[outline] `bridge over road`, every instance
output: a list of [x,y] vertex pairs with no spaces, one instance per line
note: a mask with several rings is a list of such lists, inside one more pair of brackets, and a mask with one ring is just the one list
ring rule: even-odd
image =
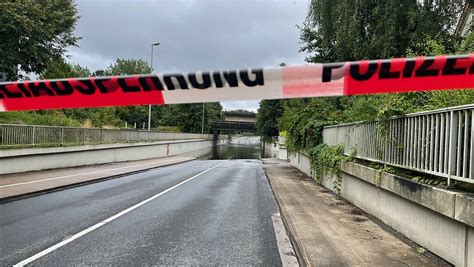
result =
[[212,126],[213,132],[216,134],[256,134],[256,114],[252,112],[230,111],[224,111],[222,119],[219,121],[215,121]]

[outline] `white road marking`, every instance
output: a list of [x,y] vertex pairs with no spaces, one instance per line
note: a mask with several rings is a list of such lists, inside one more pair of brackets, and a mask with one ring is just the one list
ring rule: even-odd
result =
[[85,173],[74,174],[70,175],[56,177],[39,180],[32,181],[5,185],[1,185],[0,188],[3,188],[17,186],[21,185],[37,183],[55,180],[68,178],[77,176],[81,176],[90,174],[94,174],[106,172],[109,172],[117,170],[131,168],[135,167],[142,166],[157,164],[175,161],[177,160],[165,160],[167,161],[162,161],[158,163],[157,162],[151,163],[140,164],[129,166],[122,167],[118,168],[108,169],[104,170]]
[[23,266],[32,262],[48,254],[69,243],[81,237],[118,218],[159,197],[186,183],[203,174],[221,165],[227,161],[224,161],[193,176],[165,190],[153,196],[118,213],[88,228],[83,230],[64,240],[36,254],[14,265],[15,266]]

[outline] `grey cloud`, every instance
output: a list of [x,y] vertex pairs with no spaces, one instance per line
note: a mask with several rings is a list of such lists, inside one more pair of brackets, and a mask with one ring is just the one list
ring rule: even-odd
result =
[[295,25],[302,23],[306,15],[308,0],[301,1],[293,0],[269,0],[265,1],[237,0],[164,1],[152,0],[129,1],[123,0],[103,0],[99,1],[85,0],[76,0],[81,17],[76,30],[77,34],[83,37],[79,44],[79,48],[75,48],[70,51],[71,61],[88,67],[93,70],[106,67],[117,58],[139,58],[149,61],[151,44],[157,42],[162,44],[155,49],[154,62],[155,72],[163,72],[234,69],[254,67],[275,66],[282,62],[293,64],[303,64],[304,55],[299,52],[299,33]]

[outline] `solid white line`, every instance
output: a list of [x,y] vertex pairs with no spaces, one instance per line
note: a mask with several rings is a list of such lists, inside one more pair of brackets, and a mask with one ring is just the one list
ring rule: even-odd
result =
[[93,231],[106,224],[120,217],[157,198],[188,182],[197,177],[221,165],[227,161],[224,161],[193,176],[165,190],[147,199],[124,210],[86,229],[81,231],[66,239],[38,253],[14,265],[15,266],[23,266],[32,262],[38,259],[71,242],[88,233]]
[[142,166],[157,164],[169,162],[173,161],[177,161],[175,160],[165,160],[167,161],[162,161],[158,163],[157,162],[151,163],[140,164],[129,166],[122,167],[118,168],[108,169],[104,170],[85,173],[74,174],[70,175],[56,177],[38,180],[26,182],[11,184],[5,185],[1,185],[0,188],[3,188],[17,186],[21,185],[37,183],[55,180],[73,177],[77,176],[81,176],[90,174],[94,174],[113,171],[116,170],[131,168],[135,167]]

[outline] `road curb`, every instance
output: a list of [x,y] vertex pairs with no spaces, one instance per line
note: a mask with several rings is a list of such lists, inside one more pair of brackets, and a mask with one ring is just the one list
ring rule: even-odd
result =
[[126,172],[118,174],[106,176],[91,180],[78,182],[74,183],[50,188],[36,191],[34,192],[30,192],[8,197],[0,198],[0,204],[2,204],[22,199],[36,196],[50,193],[64,190],[86,185],[105,181],[122,177],[127,175],[141,173],[153,169],[168,166],[174,165],[191,161],[196,160],[194,157],[189,159],[183,160],[178,162],[168,163],[158,166],[151,167],[147,167],[143,169],[131,171]]
[[280,204],[281,200],[277,194],[275,194],[275,189],[274,191],[273,185],[267,173],[267,169],[265,166],[263,167],[265,175],[269,183],[272,190],[272,192],[276,200],[280,215],[282,221],[284,225],[291,243],[293,247],[296,254],[296,257],[300,266],[309,266],[309,264],[307,260],[303,255],[304,255],[303,250],[299,243],[297,242],[295,237],[291,230],[290,224],[289,226],[285,213],[282,210]]

